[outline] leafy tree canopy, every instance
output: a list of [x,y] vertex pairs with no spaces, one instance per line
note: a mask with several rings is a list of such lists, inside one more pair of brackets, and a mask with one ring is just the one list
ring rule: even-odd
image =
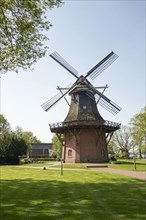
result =
[[[57,155],[57,156],[58,161],[61,157],[62,150],[62,146],[60,141],[56,135],[54,135],[52,139],[53,149],[53,150]],[[63,139],[63,136],[62,137]]]
[[142,153],[145,154],[146,152],[146,106],[140,111],[141,112],[137,114],[131,119],[130,123],[132,132],[133,139],[135,146],[137,146],[139,153],[139,157],[142,158]]
[[135,130],[137,130],[141,131],[141,133],[145,134],[146,132],[146,105],[141,111],[141,112],[137,114],[131,119],[130,124],[132,125]]
[[29,154],[28,153],[31,149],[31,143],[40,143],[36,136],[34,136],[32,132],[28,131],[24,131],[19,127],[17,127],[15,131],[11,130],[10,124],[8,122],[3,115],[0,115],[0,164],[18,164],[19,162],[19,156],[25,155]]
[[19,66],[25,70],[31,67],[32,64],[36,62],[38,58],[42,58],[45,54],[48,47],[46,47],[43,43],[49,39],[45,36],[45,31],[48,31],[52,24],[47,20],[46,15],[47,10],[55,7],[56,6],[58,7],[62,5],[62,0],[0,0],[0,34],[1,38],[0,45],[0,72],[5,73],[8,71],[16,71],[17,73]]
[[35,143],[41,143],[41,141],[32,133],[34,132],[28,131],[23,131],[21,127],[17,126],[14,132],[15,134],[18,138],[21,137],[28,143],[30,144]]
[[0,134],[3,135],[10,132],[11,130],[11,129],[10,125],[5,117],[1,114],[0,115]]
[[[131,130],[130,127],[126,126],[121,126],[121,128],[115,132],[112,138],[112,142],[111,143],[117,152],[121,153],[121,156],[125,155],[123,156],[126,158],[130,157],[129,156],[129,151],[132,147],[133,146],[133,142],[131,134]],[[116,149],[117,147],[117,151]]]

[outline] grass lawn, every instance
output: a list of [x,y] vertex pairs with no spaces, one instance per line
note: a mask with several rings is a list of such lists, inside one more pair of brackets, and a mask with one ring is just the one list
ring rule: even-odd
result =
[[1,183],[0,187],[1,193],[1,206],[0,215],[1,219],[6,220],[62,220],[127,220],[146,220],[146,210],[144,198],[145,198],[145,185],[144,181],[139,180],[119,175],[106,173],[98,173],[85,170],[79,171],[64,171],[64,175],[62,177],[59,170],[47,170],[31,168],[13,167],[5,166],[7,167],[0,167],[1,173]]
[[[123,160],[125,159],[121,160],[123,159],[120,160],[120,159],[117,161],[121,163],[119,164],[108,164],[108,167],[113,168],[122,169],[127,170],[134,171],[134,161],[133,159]],[[144,160],[145,159],[139,160],[141,159],[136,159],[136,171],[146,171],[146,159]]]
[[[63,165],[64,168],[71,168],[71,169],[86,169],[86,164],[65,164],[64,162]],[[59,163],[60,164],[54,165],[52,167],[55,167],[55,168],[61,168],[61,163]],[[51,167],[51,166],[50,167]]]
[[[121,163],[119,164],[111,164],[109,163],[107,164],[109,168],[123,169],[126,170],[134,171],[134,163],[133,159],[127,159],[129,160],[122,159],[124,160],[120,159],[117,161]],[[46,166],[50,168],[52,167],[56,168],[60,168],[61,166],[61,162],[51,161],[46,161],[42,163],[23,164],[26,166],[39,167],[41,167]],[[136,171],[146,171],[146,160],[142,159],[144,160],[136,159]],[[63,167],[65,168],[82,169],[86,169],[86,164],[65,164],[64,162]]]
[[[58,162],[54,161],[56,162],[51,162],[47,161],[49,162],[39,163],[34,163],[24,164],[21,166],[25,166],[38,167],[42,167],[46,166],[50,168],[52,167],[55,168],[61,168],[61,162]],[[63,167],[65,168],[78,169],[86,169],[86,165],[84,164],[79,163],[81,164],[69,164],[63,163]]]

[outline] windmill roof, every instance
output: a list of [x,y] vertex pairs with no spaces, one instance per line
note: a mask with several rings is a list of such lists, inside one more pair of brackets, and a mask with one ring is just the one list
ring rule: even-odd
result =
[[52,149],[52,143],[32,143],[34,144],[30,144],[32,145],[32,149]]

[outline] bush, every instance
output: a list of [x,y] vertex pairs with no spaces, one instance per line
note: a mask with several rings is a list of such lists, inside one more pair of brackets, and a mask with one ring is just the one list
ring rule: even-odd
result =
[[115,164],[121,164],[121,161],[110,161],[110,163]]
[[46,161],[57,161],[53,158],[32,158],[33,162],[36,163],[42,163]]
[[19,164],[21,165],[30,163],[30,159],[28,158],[23,158],[19,160]]
[[111,156],[110,161],[117,161],[116,157],[115,156]]

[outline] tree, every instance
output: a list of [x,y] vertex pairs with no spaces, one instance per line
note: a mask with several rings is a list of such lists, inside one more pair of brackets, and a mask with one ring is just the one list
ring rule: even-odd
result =
[[7,133],[9,133],[11,130],[10,124],[8,122],[6,118],[5,120],[5,118],[1,113],[0,116],[0,135]]
[[14,132],[16,136],[18,139],[22,139],[25,143],[27,147],[27,151],[26,154],[28,155],[31,150],[32,144],[33,143],[41,143],[41,141],[32,133],[34,132],[28,131],[23,131],[21,127],[17,126],[15,131]]
[[6,152],[9,147],[9,146],[11,142],[10,133],[11,133],[11,129],[10,125],[3,115],[0,115],[0,159],[1,163],[4,163],[6,156]]
[[62,6],[62,0],[24,0],[26,1],[20,0],[0,0],[0,34],[1,38],[0,49],[0,72],[5,73],[8,71],[16,71],[17,73],[19,66],[25,70],[31,67],[32,64],[36,62],[38,58],[42,58],[46,53],[48,47],[44,45],[44,41],[47,41],[49,38],[45,36],[45,31],[48,31],[52,25],[47,19],[46,14],[47,10],[52,8]]
[[23,137],[17,137],[13,131],[10,136],[10,140],[11,140],[9,145],[6,150],[5,155],[5,164],[8,164],[15,165],[19,164],[19,157],[22,156],[26,155],[27,151],[27,147],[28,147],[26,142],[21,138]]
[[53,148],[53,152],[55,152],[57,156],[57,159],[60,160],[61,159],[62,147],[61,143],[57,136],[55,134],[52,139]]
[[108,145],[108,154],[110,155],[110,159],[112,157],[116,157],[115,156],[118,151],[118,149],[114,141],[112,140],[111,139]]
[[139,113],[134,116],[133,117],[130,121],[131,128],[132,130],[132,134],[135,146],[137,146],[138,151],[139,153],[139,157],[142,158],[142,154],[145,154],[146,152],[146,106],[139,112],[141,113]]
[[10,125],[3,115],[0,115],[0,164],[18,164],[19,162],[19,157],[28,153],[31,148],[31,143],[40,143],[36,136],[34,136],[32,132],[28,131],[21,131],[23,130],[19,127],[14,131],[11,130],[11,126]]
[[131,131],[130,127],[126,126],[121,126],[121,128],[115,132],[112,138],[112,143],[115,149],[117,148],[117,152],[119,157],[125,158],[129,158],[129,152],[133,145],[133,142],[132,138]]

